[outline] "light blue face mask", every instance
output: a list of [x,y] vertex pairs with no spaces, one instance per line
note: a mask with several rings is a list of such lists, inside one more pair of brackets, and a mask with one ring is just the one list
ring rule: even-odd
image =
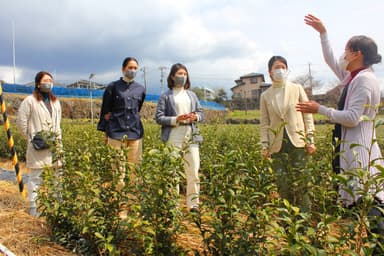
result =
[[131,79],[135,78],[137,71],[135,70],[130,69],[126,71],[125,71],[124,75],[129,79]]
[[175,76],[174,79],[175,87],[183,87],[185,84],[187,80],[187,76]]

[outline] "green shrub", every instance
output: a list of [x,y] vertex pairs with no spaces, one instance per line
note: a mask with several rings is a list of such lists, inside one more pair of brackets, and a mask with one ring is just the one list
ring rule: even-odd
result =
[[[176,184],[185,184],[181,157],[184,151],[175,151],[160,142],[160,126],[145,122],[144,150],[142,165],[132,171],[127,165],[125,152],[118,152],[107,147],[102,143],[103,134],[87,123],[63,122],[63,134],[64,164],[60,172],[52,169],[45,172],[45,181],[40,194],[41,210],[52,228],[55,239],[83,255],[183,255],[192,250],[198,255],[370,255],[382,239],[380,235],[370,233],[368,212],[374,203],[368,192],[369,188],[375,187],[383,181],[382,174],[373,179],[367,177],[363,169],[352,174],[366,181],[360,193],[364,196],[364,204],[352,209],[342,208],[337,200],[336,184],[345,182],[349,179],[344,175],[334,175],[331,169],[332,147],[330,140],[331,126],[317,127],[316,139],[317,151],[298,174],[297,179],[308,180],[312,207],[307,213],[276,196],[275,174],[269,162],[262,159],[258,125],[200,125],[204,141],[200,146],[201,164],[200,175],[201,179],[200,214],[183,214],[183,203],[176,189]],[[204,245],[202,251],[195,248],[180,248],[178,241],[181,233],[186,231],[184,225],[196,226]],[[121,188],[119,168],[125,171],[125,187]],[[126,209],[128,213],[126,220],[119,217],[121,209]]]

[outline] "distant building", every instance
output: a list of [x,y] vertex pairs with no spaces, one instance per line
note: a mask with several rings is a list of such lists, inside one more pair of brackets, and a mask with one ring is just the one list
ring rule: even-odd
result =
[[91,83],[89,83],[89,80],[85,80],[83,79],[75,82],[66,86],[66,87],[71,88],[84,88],[89,89],[87,88],[98,89],[104,89],[106,86],[102,84],[96,83],[98,82],[91,81]]
[[204,100],[213,100],[215,97],[215,91],[211,89],[204,87],[203,86]]
[[265,79],[263,74],[259,73],[250,73],[240,77],[239,79],[235,80],[236,85],[231,88],[232,94],[232,99],[234,103],[236,108],[258,108],[260,96],[262,92],[266,90],[270,85],[269,83],[265,83]]
[[264,75],[260,73],[250,73],[240,77],[239,79],[235,80],[236,85],[235,86],[231,88],[232,94],[232,98],[238,98],[249,99],[258,100],[260,96],[261,92],[262,85],[265,83]]

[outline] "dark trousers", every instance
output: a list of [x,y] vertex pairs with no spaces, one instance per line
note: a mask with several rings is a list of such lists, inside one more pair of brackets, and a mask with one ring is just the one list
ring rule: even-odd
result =
[[308,171],[305,167],[307,159],[307,154],[305,148],[296,148],[291,142],[284,128],[284,133],[282,147],[278,153],[272,154],[272,167],[276,175],[278,191],[281,197],[288,200],[291,204],[299,207],[304,212],[310,211],[311,203],[309,196],[309,189],[310,175]]

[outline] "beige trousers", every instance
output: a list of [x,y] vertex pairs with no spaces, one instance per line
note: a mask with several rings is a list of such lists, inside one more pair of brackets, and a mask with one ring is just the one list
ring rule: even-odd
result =
[[[140,164],[142,159],[142,140],[143,139],[122,141],[113,139],[108,137],[108,141],[107,144],[116,149],[119,150],[122,148],[128,148],[128,166],[129,164],[130,173],[129,177],[132,182],[135,178],[134,168],[136,164]],[[125,187],[124,177],[125,179],[125,172],[126,170],[122,167],[120,167],[118,171],[119,171],[120,175],[120,181],[118,187],[120,190],[124,185]]]
[[122,142],[124,141],[113,139],[108,137],[108,145],[109,145],[116,149],[126,148],[127,147],[129,149],[128,154],[128,162],[130,163],[137,164],[141,163],[142,157],[142,139],[134,140],[129,140]]

